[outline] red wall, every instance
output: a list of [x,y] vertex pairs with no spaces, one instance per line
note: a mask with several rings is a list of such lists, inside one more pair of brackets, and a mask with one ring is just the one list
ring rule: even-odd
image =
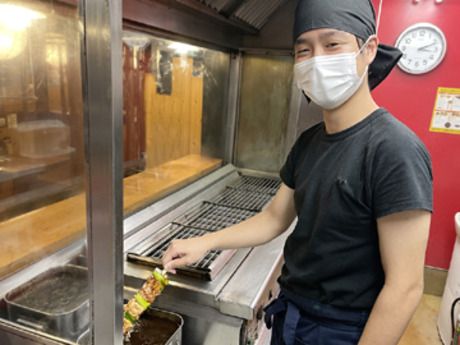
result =
[[[430,22],[440,27],[445,33],[448,43],[446,58],[438,68],[427,74],[419,76],[413,76],[405,73],[398,68],[394,70],[387,80],[374,91],[374,95],[378,103],[387,109],[408,126],[422,139],[432,156],[434,177],[434,210],[426,265],[442,268],[448,268],[455,239],[454,214],[460,210],[460,135],[447,134],[430,132],[429,130],[435,99],[437,86],[460,88],[460,1],[452,0],[445,0],[440,4],[435,4],[435,0],[420,0],[419,4],[414,4],[412,0],[383,0],[383,4],[379,37],[381,42],[394,45],[399,34],[407,27],[418,22]],[[374,4],[377,10],[379,0],[373,0]]]

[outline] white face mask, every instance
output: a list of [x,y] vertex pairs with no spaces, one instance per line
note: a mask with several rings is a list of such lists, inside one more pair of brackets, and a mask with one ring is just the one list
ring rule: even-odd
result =
[[340,106],[353,96],[361,85],[368,71],[368,66],[361,77],[358,75],[356,58],[367,44],[367,41],[357,53],[348,53],[333,55],[318,56],[295,64],[294,69],[294,76],[297,87],[302,90],[314,102],[322,108],[328,110],[334,109]]

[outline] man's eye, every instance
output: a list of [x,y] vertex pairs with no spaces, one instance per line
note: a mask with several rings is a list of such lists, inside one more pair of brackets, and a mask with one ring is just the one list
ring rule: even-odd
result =
[[298,50],[296,53],[296,55],[303,55],[308,54],[310,50],[308,49],[301,49],[303,50]]
[[339,44],[337,42],[333,42],[328,44],[325,46],[328,48],[333,48],[338,46]]

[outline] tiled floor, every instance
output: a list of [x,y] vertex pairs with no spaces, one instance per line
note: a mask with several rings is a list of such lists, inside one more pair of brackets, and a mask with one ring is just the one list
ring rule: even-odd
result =
[[409,326],[399,344],[400,345],[440,345],[442,344],[439,338],[436,326],[437,317],[441,302],[441,298],[436,296],[428,295],[424,295],[422,300]]

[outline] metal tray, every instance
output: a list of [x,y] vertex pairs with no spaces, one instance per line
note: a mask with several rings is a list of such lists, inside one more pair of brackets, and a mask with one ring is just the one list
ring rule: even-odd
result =
[[75,340],[89,325],[89,301],[87,271],[85,268],[67,265],[46,271],[33,279],[8,293],[5,297],[9,320],[37,330],[71,340]]
[[[143,313],[139,324],[134,329],[129,341],[125,341],[123,345],[181,345],[182,341],[182,336],[183,320],[181,316],[177,314],[160,310],[154,308],[150,308]],[[77,345],[90,345],[90,339],[89,330],[86,330],[77,340]]]

